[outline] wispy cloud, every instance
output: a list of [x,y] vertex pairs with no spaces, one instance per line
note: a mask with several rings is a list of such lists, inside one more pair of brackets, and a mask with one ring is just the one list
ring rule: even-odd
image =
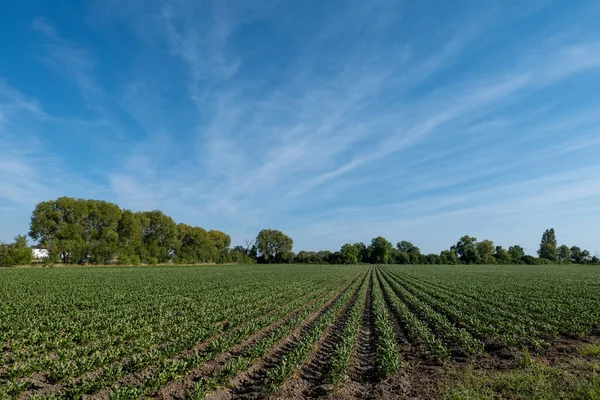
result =
[[[4,158],[1,167],[17,176],[32,175],[44,188],[28,188],[29,192],[59,189],[44,168],[32,162],[47,142],[34,130],[50,125],[62,143],[76,142],[76,151],[90,153],[84,168],[55,148],[46,156],[55,163],[54,175],[88,190],[134,210],[160,208],[181,221],[226,230],[238,241],[267,226],[288,230],[300,248],[337,247],[347,240],[366,240],[377,234],[415,240],[425,250],[438,251],[464,233],[488,236],[503,243],[514,237],[537,237],[544,224],[555,224],[567,232],[566,238],[593,247],[570,228],[586,212],[597,212],[593,203],[598,189],[595,183],[598,109],[593,90],[600,68],[600,38],[593,27],[600,8],[593,5],[565,9],[549,0],[526,3],[456,4],[450,10],[417,2],[374,1],[283,3],[277,1],[243,4],[225,1],[149,1],[90,2],[76,31],[62,19],[48,15],[32,20],[34,58],[77,90],[80,100],[52,108],[29,97],[11,95],[9,85],[0,90],[9,99],[0,110],[0,125],[5,135],[27,133],[42,144],[34,152]],[[75,179],[64,179],[80,167],[83,172]],[[521,235],[507,221],[525,226]]]

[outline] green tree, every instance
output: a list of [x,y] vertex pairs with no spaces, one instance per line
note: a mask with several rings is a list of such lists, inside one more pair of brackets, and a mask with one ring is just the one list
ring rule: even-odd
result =
[[573,246],[570,250],[570,261],[575,264],[586,264],[590,262],[591,260],[591,255],[589,251],[585,250],[583,250],[577,246]]
[[[231,243],[231,237],[223,232],[216,230],[210,230],[208,233],[216,249],[219,256],[220,261],[223,261],[227,256],[229,251],[229,247]],[[219,261],[218,259],[214,261]]]
[[209,232],[199,227],[194,227],[184,224],[178,224],[177,227],[178,232],[179,246],[176,252],[176,258],[178,262],[191,264],[196,263],[217,262],[221,260],[222,254],[222,250],[215,244],[213,239]]
[[494,258],[495,258],[497,264],[507,265],[512,263],[512,259],[509,253],[501,246],[496,246],[494,254]]
[[493,264],[497,261],[494,256],[495,248],[493,242],[489,240],[484,240],[476,244],[480,259],[480,262],[484,264]]
[[523,247],[519,245],[513,245],[515,246],[510,246],[508,252],[512,261],[512,263],[517,264],[522,264],[523,262],[523,257],[525,257],[525,253]]
[[340,250],[340,256],[342,264],[357,264],[359,261],[360,251],[357,247],[352,244],[347,243],[343,245]]
[[83,237],[85,243],[84,247],[85,257],[92,263],[110,263],[117,253],[119,248],[119,238],[118,229],[122,214],[120,208],[115,204],[98,200],[87,200],[87,213],[84,219],[85,223]]
[[256,245],[264,261],[268,263],[279,263],[289,259],[289,258],[293,248],[293,240],[288,236],[279,230],[263,229],[258,233],[256,240]]
[[561,264],[565,264],[569,263],[571,254],[571,250],[568,246],[564,245],[561,245],[558,249],[558,260]]
[[88,212],[88,205],[85,200],[66,197],[61,197],[55,200],[42,202],[37,205],[33,212],[30,225],[30,230],[29,234],[33,239],[38,241],[42,246],[48,248],[52,255],[59,255],[62,259],[64,263],[72,263],[86,257],[86,244],[85,240],[86,230],[86,220]]
[[379,237],[373,238],[369,247],[370,249],[371,262],[375,264],[385,264],[390,263],[391,259],[393,245],[384,238],[380,236]]
[[558,260],[557,246],[557,242],[555,232],[553,228],[548,229],[543,233],[538,252],[539,257],[545,259],[555,262]]
[[27,243],[27,239],[25,235],[19,235],[14,238],[15,242],[8,245],[0,245],[0,265],[10,266],[27,265],[31,263],[32,257],[32,251]]
[[464,235],[458,242],[456,246],[456,251],[461,262],[468,264],[477,264],[481,263],[481,259],[477,245],[477,238]]
[[443,250],[440,254],[440,262],[445,265],[451,265],[458,264],[459,262],[458,256],[455,250],[449,249],[451,250]]
[[405,252],[401,252],[396,249],[392,249],[394,250],[393,255],[394,259],[393,262],[397,264],[411,264],[411,260],[409,255]]
[[122,213],[117,229],[119,248],[119,258],[130,258],[136,254],[139,258],[143,252],[142,228],[141,223],[141,215],[125,209]]
[[171,218],[160,211],[156,210],[155,211],[143,212],[138,213],[140,220],[142,234],[143,252],[143,259],[153,263],[155,258],[159,262],[166,262],[175,256],[176,251],[179,247],[178,231],[176,223]]
[[359,262],[366,263],[370,262],[370,256],[368,248],[363,242],[358,242],[353,245],[359,250]]
[[[407,241],[402,241],[397,244],[397,249],[400,253],[404,253],[408,256],[410,264],[419,264],[421,255],[420,249],[411,243]],[[401,255],[400,257],[404,259]]]

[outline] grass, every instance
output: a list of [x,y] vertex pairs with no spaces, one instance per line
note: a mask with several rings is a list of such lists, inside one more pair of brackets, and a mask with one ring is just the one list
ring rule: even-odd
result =
[[523,353],[519,368],[505,371],[477,371],[471,368],[465,372],[454,372],[442,393],[445,400],[500,399],[547,400],[563,399],[568,400],[593,400],[600,399],[600,353],[597,345],[584,344],[579,350],[578,354],[592,355],[598,359],[586,360],[582,359],[576,355],[561,361],[556,365],[551,365],[544,359],[531,356],[527,351]]

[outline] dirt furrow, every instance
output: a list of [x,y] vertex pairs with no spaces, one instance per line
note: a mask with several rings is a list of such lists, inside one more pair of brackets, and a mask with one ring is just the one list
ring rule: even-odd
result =
[[155,393],[152,397],[162,400],[184,398],[186,392],[198,379],[215,375],[231,358],[242,353],[244,349],[251,347],[262,338],[272,333],[280,326],[302,311],[302,309],[310,305],[323,299],[327,293],[322,293],[283,317],[266,327],[255,333],[238,345],[233,347],[229,352],[222,353],[216,358],[207,362],[201,367],[189,373],[184,377],[178,381],[172,382]]
[[267,369],[278,364],[282,357],[290,352],[294,349],[301,338],[314,327],[317,320],[331,308],[333,304],[341,298],[346,291],[351,289],[356,280],[354,280],[350,285],[340,292],[318,310],[309,315],[290,335],[280,341],[258,362],[254,364],[248,369],[232,378],[229,382],[230,389],[221,388],[206,398],[223,400],[226,399],[255,399],[262,398],[261,388],[267,377],[266,373]]
[[[356,292],[355,292],[342,313],[335,323],[324,332],[321,338],[301,368],[297,376],[287,382],[277,394],[273,398],[282,399],[293,399],[318,398],[327,395],[330,389],[325,383],[326,375],[328,372],[328,364],[336,349],[337,344],[340,340],[342,332],[348,320],[350,311],[357,299],[360,291],[360,286]],[[364,278],[360,285],[364,284]]]

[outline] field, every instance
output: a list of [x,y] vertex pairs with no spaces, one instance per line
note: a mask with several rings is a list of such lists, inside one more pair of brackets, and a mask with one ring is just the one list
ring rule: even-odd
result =
[[448,398],[457,399],[502,398],[600,398],[600,270],[596,267],[564,266],[354,266],[257,265],[247,266],[16,269],[0,269],[0,398],[198,399],[259,398]]

